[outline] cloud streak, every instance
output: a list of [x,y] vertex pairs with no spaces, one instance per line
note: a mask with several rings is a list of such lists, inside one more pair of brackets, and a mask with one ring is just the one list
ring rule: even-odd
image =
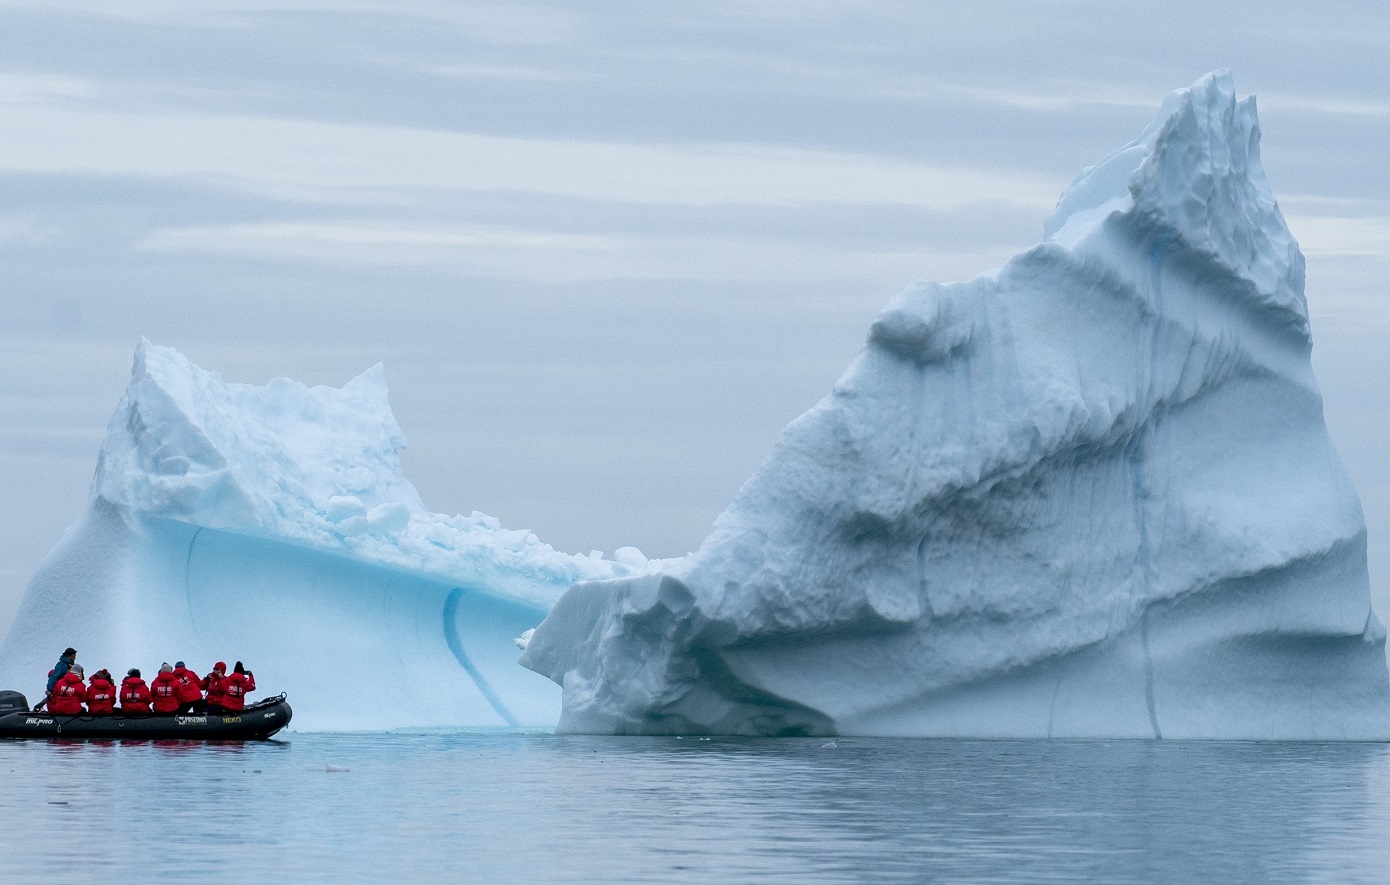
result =
[[0,157],[0,171],[16,173],[72,173],[182,177],[279,198],[324,200],[362,200],[374,192],[411,189],[504,190],[624,202],[705,206],[725,203],[782,205],[815,202],[884,203],[946,209],[979,202],[1002,202],[1045,208],[1054,201],[1060,182],[1047,176],[906,162],[866,155],[747,144],[663,145],[511,137],[259,117],[196,115],[111,114],[13,104],[0,117],[0,137],[9,147]]
[[1296,236],[1304,253],[1310,258],[1329,257],[1358,257],[1381,258],[1390,257],[1390,217],[1371,218],[1361,217],[1313,216],[1289,215],[1287,219],[1290,229]]
[[870,278],[906,281],[921,275],[925,267],[942,279],[971,276],[1007,260],[1010,249],[932,250],[927,244],[911,249],[859,249],[782,238],[686,236],[580,235],[491,228],[418,228],[316,223],[271,223],[160,229],[140,242],[138,249],[160,252],[287,259],[333,264],[439,267],[452,272],[549,283],[634,279],[855,282]]

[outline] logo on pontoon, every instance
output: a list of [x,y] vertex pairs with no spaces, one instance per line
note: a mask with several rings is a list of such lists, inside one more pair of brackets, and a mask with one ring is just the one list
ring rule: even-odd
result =
[[207,716],[177,716],[175,722],[179,725],[202,725],[207,724]]
[[26,718],[26,724],[35,726],[48,725],[52,725],[55,721],[50,718]]

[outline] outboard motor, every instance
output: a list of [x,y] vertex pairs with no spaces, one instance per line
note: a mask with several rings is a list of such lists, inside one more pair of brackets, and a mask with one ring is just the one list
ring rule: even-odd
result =
[[29,706],[26,698],[22,693],[14,691],[0,691],[0,717],[16,712],[23,713],[29,712]]

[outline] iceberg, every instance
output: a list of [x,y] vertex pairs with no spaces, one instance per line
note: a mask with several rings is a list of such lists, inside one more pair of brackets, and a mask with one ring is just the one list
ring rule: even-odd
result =
[[865,347],[828,396],[791,424],[694,554],[645,574],[580,582],[560,599],[529,641],[521,662],[563,686],[562,732],[1231,739],[1390,739],[1390,693],[1382,625],[1371,609],[1362,508],[1327,434],[1311,362],[1303,260],[1262,172],[1255,99],[1237,99],[1230,75],[1220,70],[1171,95],[1140,137],[1079,174],[1044,225],[1044,240],[995,271],[952,285],[919,282],[892,299],[871,326]]
[[446,516],[429,512],[400,467],[405,439],[389,405],[383,369],[379,364],[337,390],[278,379],[264,387],[227,383],[172,349],[141,341],[135,354],[131,383],[110,422],[96,466],[88,512],[65,535],[34,575],[0,655],[6,686],[38,685],[64,646],[76,646],[89,673],[101,665],[118,674],[138,665],[149,680],[161,662],[183,659],[204,673],[218,660],[242,659],[256,674],[262,694],[288,692],[300,730],[371,729],[442,726],[553,726],[559,715],[559,691],[547,680],[516,665],[516,637],[536,625],[563,591],[576,581],[613,578],[658,567],[633,548],[620,549],[616,560],[559,553],[526,530],[508,530],[485,514]]

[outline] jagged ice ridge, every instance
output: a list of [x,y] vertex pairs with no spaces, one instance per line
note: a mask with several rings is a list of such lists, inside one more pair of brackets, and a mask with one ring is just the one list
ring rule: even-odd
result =
[[1168,97],[1155,120],[1137,139],[1081,173],[1060,199],[1040,244],[975,280],[947,285],[917,283],[893,299],[873,324],[866,346],[828,396],[789,426],[696,553],[653,574],[582,582],[566,593],[532,637],[521,662],[563,686],[562,731],[608,733],[832,734],[1159,738],[1390,739],[1390,693],[1381,623],[1371,610],[1361,506],[1327,434],[1311,362],[1303,260],[1262,172],[1255,100],[1237,100],[1229,73],[1217,72]]

